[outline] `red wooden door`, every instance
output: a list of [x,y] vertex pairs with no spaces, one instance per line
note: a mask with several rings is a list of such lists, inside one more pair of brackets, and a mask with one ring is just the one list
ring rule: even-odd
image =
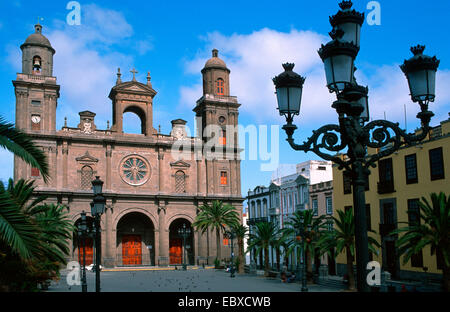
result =
[[[85,244],[86,258],[85,256],[86,266],[87,266],[93,263],[93,240],[92,238],[88,238],[85,240]],[[81,265],[83,264],[83,242],[79,242],[78,253],[78,260]]]
[[171,239],[170,244],[169,254],[170,260],[170,264],[182,264],[182,240],[178,238],[174,239]]
[[142,250],[141,235],[126,235],[122,237],[122,255],[123,265],[138,265],[142,264]]

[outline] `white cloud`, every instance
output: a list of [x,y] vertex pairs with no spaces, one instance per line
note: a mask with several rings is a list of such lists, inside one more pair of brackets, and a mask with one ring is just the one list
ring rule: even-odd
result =
[[[325,36],[309,31],[291,30],[288,34],[265,28],[247,35],[235,34],[229,37],[224,36],[219,33],[208,34],[205,40],[207,41],[206,52],[199,55],[193,60],[186,62],[186,72],[190,74],[199,74],[205,63],[211,56],[211,48],[218,48],[220,57],[225,60],[231,71],[230,86],[232,95],[236,95],[242,104],[240,108],[241,112],[252,114],[257,122],[269,121],[275,123],[281,123],[284,118],[280,117],[278,121],[273,120],[276,114],[276,100],[272,78],[283,71],[281,64],[287,62],[295,63],[294,71],[306,77],[303,98],[302,117],[306,120],[327,116],[330,121],[334,116],[330,104],[332,99],[325,86],[325,79],[322,68],[322,63],[317,53],[318,47],[326,40]],[[182,86],[181,91],[181,104],[192,106],[202,93],[201,83],[190,86]]]
[[[236,95],[242,104],[240,112],[249,114],[255,122],[284,123],[284,119],[276,113],[276,101],[272,78],[283,71],[281,64],[285,62],[292,62],[296,64],[294,71],[306,77],[302,101],[301,116],[296,118],[296,123],[306,128],[317,127],[326,123],[337,123],[337,116],[331,105],[336,96],[329,93],[326,84],[323,64],[317,52],[321,45],[330,39],[326,36],[309,31],[292,30],[286,33],[265,28],[250,34],[236,34],[225,36],[217,32],[208,34],[203,38],[206,43],[204,48],[194,59],[186,61],[185,68],[186,74],[195,74],[199,78],[198,82],[180,87],[181,98],[180,104],[191,108],[202,94],[201,77],[200,71],[211,56],[211,48],[219,49],[219,56],[224,60],[231,71],[230,82],[231,94]],[[411,102],[406,79],[397,64],[393,65],[376,66],[372,64],[364,64],[357,72],[358,83],[369,86],[369,101],[371,117],[375,119],[383,119],[385,113],[388,120],[392,120],[404,127],[404,104],[406,104],[409,130],[418,125],[416,116],[420,106]],[[450,71],[441,69],[437,76],[437,100],[429,106],[437,114],[432,123],[434,125],[447,118],[448,103],[450,102]],[[357,59],[356,66],[360,67]]]
[[117,68],[121,67],[124,74],[122,78],[126,81],[128,73],[127,69],[133,67],[133,58],[124,54],[112,51],[115,44],[119,44],[133,36],[133,29],[120,12],[102,8],[93,4],[81,6],[82,24],[78,26],[71,26],[60,20],[54,22],[55,29],[46,34],[56,51],[54,59],[54,73],[61,87],[61,96],[57,114],[57,124],[62,124],[63,116],[68,116],[68,123],[72,126],[78,124],[78,112],[84,110],[90,110],[97,113],[96,123],[99,128],[106,128],[106,120],[111,118],[111,102],[108,96],[110,89],[115,85]]

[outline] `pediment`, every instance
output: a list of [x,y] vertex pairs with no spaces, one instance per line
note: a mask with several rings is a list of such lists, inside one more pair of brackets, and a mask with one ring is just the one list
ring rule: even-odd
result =
[[155,96],[157,92],[150,86],[136,81],[131,81],[129,82],[125,82],[117,85],[113,87],[110,94],[110,99],[114,94],[121,93],[131,93],[146,94],[151,96]]
[[191,166],[190,164],[181,160],[176,161],[171,163],[170,164],[171,167],[188,168]]
[[87,150],[85,154],[81,156],[76,158],[76,161],[81,162],[95,163],[98,162],[98,159],[90,155],[88,151]]

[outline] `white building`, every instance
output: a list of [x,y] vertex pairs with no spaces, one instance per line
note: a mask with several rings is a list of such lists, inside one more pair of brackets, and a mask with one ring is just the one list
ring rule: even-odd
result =
[[296,165],[296,172],[303,175],[305,178],[309,179],[311,185],[333,180],[332,169],[332,161],[325,161],[309,160]]

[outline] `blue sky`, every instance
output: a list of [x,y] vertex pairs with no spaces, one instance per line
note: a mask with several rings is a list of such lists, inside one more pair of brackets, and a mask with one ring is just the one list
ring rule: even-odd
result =
[[[158,93],[154,101],[154,126],[160,125],[163,133],[170,133],[171,119],[184,118],[191,127],[194,121],[193,109],[196,99],[201,97],[201,69],[215,47],[219,50],[219,55],[227,64],[231,71],[231,94],[238,96],[241,105],[239,120],[244,127],[251,125],[282,126],[285,120],[277,115],[272,78],[282,71],[281,63],[288,61],[296,63],[295,71],[306,77],[301,116],[296,118],[298,141],[303,142],[311,135],[311,131],[327,123],[337,123],[337,116],[330,106],[333,99],[325,87],[323,66],[317,53],[321,43],[329,41],[328,33],[331,29],[327,18],[338,11],[338,0],[306,1],[250,1],[171,1],[81,1],[81,26],[71,26],[66,23],[68,1],[28,1],[15,0],[0,2],[0,69],[0,91],[2,95],[0,115],[10,121],[14,121],[15,103],[14,90],[11,82],[21,70],[21,52],[19,47],[33,30],[38,17],[42,17],[43,34],[47,36],[56,50],[54,73],[62,87],[57,112],[57,128],[62,127],[66,115],[70,126],[77,126],[79,119],[78,112],[88,109],[97,113],[96,124],[98,128],[106,128],[106,121],[111,119],[111,105],[108,94],[116,79],[117,67],[121,68],[123,80],[132,80],[130,70],[134,67],[138,70],[137,79],[142,82],[146,81],[147,70],[151,72],[153,87]],[[450,46],[446,40],[449,28],[447,18],[450,13],[450,2],[445,0],[421,1],[381,1],[381,26],[370,26],[365,22],[362,31],[361,50],[356,61],[358,82],[369,86],[371,118],[376,119],[386,117],[404,126],[404,103],[407,111],[407,128],[411,130],[418,126],[415,116],[419,108],[409,100],[407,85],[398,65],[411,56],[409,48],[419,43],[428,46],[424,53],[441,58],[437,84],[437,100],[430,107],[436,114],[433,125],[448,117],[450,98]],[[272,172],[261,170],[262,159],[250,160],[246,154],[241,166],[242,192],[261,184],[269,184]],[[288,147],[285,133],[279,128],[279,146],[275,151],[279,156],[279,164],[293,164],[318,157],[311,153],[295,152]],[[12,175],[12,156],[1,150],[0,179],[5,180]],[[368,0],[354,1],[356,10],[367,12]],[[126,116],[130,124],[135,124],[133,116]],[[243,147],[248,149],[248,142],[243,142]]]

